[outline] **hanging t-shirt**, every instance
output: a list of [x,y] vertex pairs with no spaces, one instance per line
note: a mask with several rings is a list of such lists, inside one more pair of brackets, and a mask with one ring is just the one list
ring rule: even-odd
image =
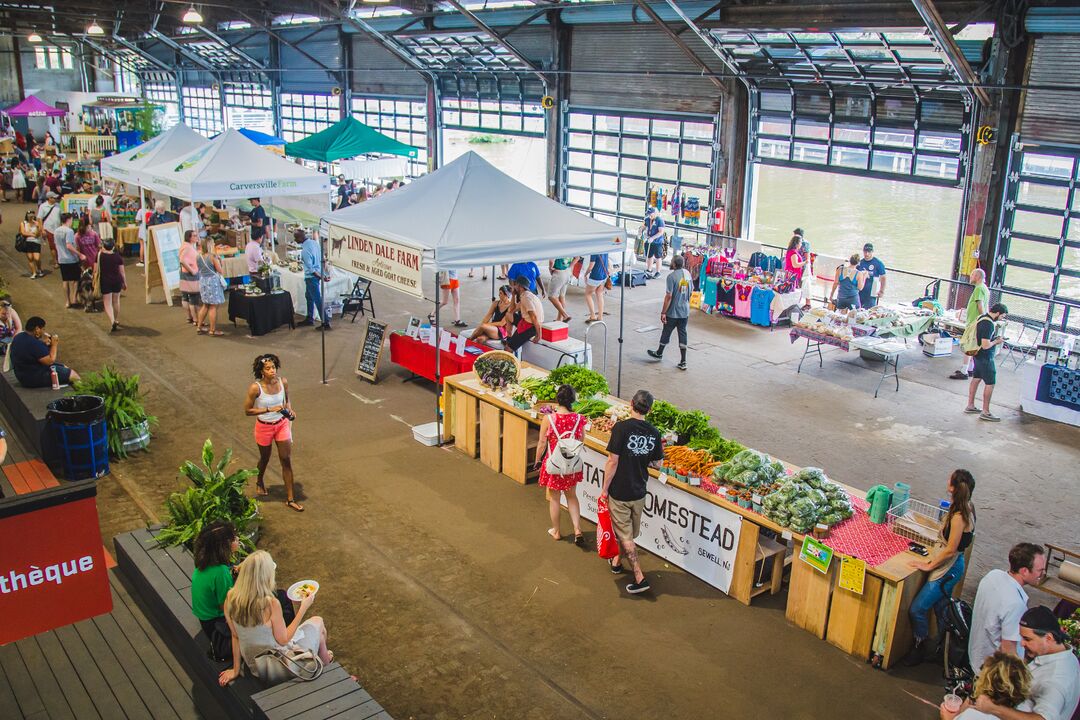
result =
[[764,288],[759,286],[754,288],[751,298],[751,303],[750,320],[751,324],[767,327],[771,325],[771,306],[773,298],[775,294],[773,290]]
[[735,287],[734,312],[734,316],[740,318],[749,319],[751,311],[751,297],[754,287],[753,285],[736,283]]
[[722,279],[717,289],[717,299],[716,304],[718,309],[722,314],[729,315],[734,315],[735,311],[735,292],[736,284],[733,280],[727,279]]

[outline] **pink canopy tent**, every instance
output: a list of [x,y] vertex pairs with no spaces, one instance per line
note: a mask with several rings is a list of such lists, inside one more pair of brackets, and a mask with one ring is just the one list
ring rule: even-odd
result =
[[31,95],[21,102],[3,111],[8,117],[63,117],[67,112],[49,105],[35,96]]

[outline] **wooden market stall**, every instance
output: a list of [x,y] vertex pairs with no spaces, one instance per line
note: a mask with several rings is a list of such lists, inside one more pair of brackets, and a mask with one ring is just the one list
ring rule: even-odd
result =
[[[841,587],[840,570],[844,555],[838,551],[824,574],[799,558],[806,537],[726,498],[652,470],[649,491],[673,492],[681,499],[709,507],[733,516],[738,527],[737,540],[730,549],[730,581],[726,594],[747,605],[760,593],[779,594],[785,569],[790,567],[786,619],[862,660],[877,654],[884,669],[892,665],[911,647],[912,638],[907,609],[926,580],[926,573],[912,569],[908,562],[923,558],[905,551],[877,565],[866,564],[861,595]],[[539,438],[540,413],[514,405],[510,400],[482,386],[474,372],[445,377],[445,438],[453,440],[456,449],[523,485],[533,479],[532,463]],[[589,451],[606,458],[606,439],[588,434],[585,443]],[[682,565],[676,555],[673,563],[723,590],[723,586],[697,572],[689,561]],[[543,377],[547,371],[522,363],[522,377]],[[854,498],[866,498],[863,492],[837,482]],[[607,396],[603,400],[624,404],[619,398]],[[591,463],[602,473],[602,459]],[[646,545],[647,549],[668,559],[673,559]],[[587,516],[587,502],[582,502],[582,512]],[[586,460],[586,479],[591,461]]]

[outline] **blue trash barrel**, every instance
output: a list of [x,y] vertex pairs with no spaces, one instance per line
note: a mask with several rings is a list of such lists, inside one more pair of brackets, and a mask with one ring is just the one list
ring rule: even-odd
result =
[[47,405],[47,421],[56,440],[57,452],[61,458],[65,478],[72,481],[101,477],[109,472],[108,445],[103,397],[88,395],[77,395],[54,400]]

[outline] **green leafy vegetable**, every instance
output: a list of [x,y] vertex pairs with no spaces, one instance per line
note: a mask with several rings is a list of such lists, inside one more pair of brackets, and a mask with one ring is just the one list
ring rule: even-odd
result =
[[555,387],[565,384],[574,388],[578,395],[587,398],[597,394],[605,394],[609,392],[609,386],[605,377],[600,373],[578,365],[564,365],[552,371],[549,375],[549,379]]
[[579,401],[573,405],[573,411],[592,419],[602,416],[612,406],[603,400],[593,399]]
[[676,423],[681,412],[672,404],[662,400],[656,400],[651,410],[646,416],[646,420],[663,433],[674,431]]

